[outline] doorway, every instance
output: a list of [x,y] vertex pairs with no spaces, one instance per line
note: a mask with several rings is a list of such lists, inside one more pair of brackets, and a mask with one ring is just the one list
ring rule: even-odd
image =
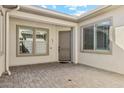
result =
[[71,31],[59,31],[59,49],[58,47],[59,51],[59,61],[62,62],[70,62],[71,60]]

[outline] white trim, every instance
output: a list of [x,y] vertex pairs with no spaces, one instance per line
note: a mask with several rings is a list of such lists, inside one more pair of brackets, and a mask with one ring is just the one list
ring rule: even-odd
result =
[[110,25],[109,36],[110,41],[115,41],[114,28],[115,27],[111,26]]
[[49,13],[47,14],[52,15],[56,16],[54,15],[59,16],[65,18],[67,18],[75,20],[78,18],[76,16],[70,15],[63,13],[52,10],[44,8],[31,5],[21,5],[21,8],[26,9],[37,12],[44,13]]
[[40,7],[35,6],[31,5],[33,6],[29,5],[21,5],[21,8],[25,10],[25,9],[29,11],[33,11],[46,14],[53,15],[56,17],[66,18],[71,19],[76,21],[90,15],[102,10],[103,10],[107,8],[113,6],[111,5],[102,5],[95,9],[85,13],[83,13],[79,16],[70,15],[63,13],[48,9]]
[[78,19],[88,16],[94,13],[102,10],[103,9],[105,9],[111,6],[112,5],[103,5],[95,9],[83,14],[78,17]]
[[96,25],[94,23],[94,32],[93,30],[94,34],[94,41],[93,42],[94,46],[93,50],[94,49],[95,52],[96,50],[96,46],[97,44],[96,39],[97,41],[96,30]]
[[74,27],[73,30],[73,61],[76,65],[78,62],[78,25]]
[[57,19],[57,18],[61,20],[61,19],[65,20],[69,20],[71,22],[75,22],[76,23],[81,21],[87,18],[89,18],[93,16],[95,16],[100,13],[104,13],[106,10],[113,9],[120,7],[120,5],[115,6],[111,5],[102,5],[95,9],[88,12],[84,13],[83,14],[79,16],[75,16],[66,14],[52,10],[38,7],[31,5],[21,5],[18,7],[22,8],[18,11],[22,12],[22,11],[26,13],[37,14],[35,15],[44,16],[42,15],[46,16],[45,15],[48,17],[49,15],[50,18],[54,18]]
[[80,27],[80,51],[83,51],[83,27]]
[[9,40],[10,42],[9,33],[10,33],[9,28],[9,14],[10,13],[6,12],[5,16],[5,20],[6,22],[5,23],[6,27],[5,25],[6,29],[5,27],[6,31],[5,29],[6,33],[5,31],[6,35],[5,36],[6,40],[5,38],[6,43],[5,41],[6,45],[5,47],[6,47],[5,55],[6,53],[5,61],[6,59],[6,65],[5,63],[7,73],[9,74],[7,75],[11,75],[11,73],[9,69],[9,67],[10,55],[9,56],[10,52],[9,54],[10,47]]
[[42,16],[28,13],[16,11],[12,12],[10,12],[10,16],[13,17],[21,19],[33,21],[38,22],[42,22],[46,23],[59,25],[66,26],[73,27],[77,25],[77,23],[66,21],[59,19],[57,19],[49,17]]

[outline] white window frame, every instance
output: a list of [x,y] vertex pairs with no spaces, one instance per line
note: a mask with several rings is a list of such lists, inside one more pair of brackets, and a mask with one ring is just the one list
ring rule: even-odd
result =
[[[34,27],[21,25],[16,25],[16,56],[19,57],[33,56],[44,56],[49,55],[49,29],[45,28]],[[19,49],[19,27],[32,29],[33,33],[33,38],[32,36],[33,40],[32,49],[32,53],[28,54],[20,54],[19,51],[20,47]],[[35,49],[36,51],[35,43],[36,45],[36,30],[39,29],[43,30],[47,32],[47,51],[46,49],[47,52],[43,54],[36,54]]]
[[[80,38],[80,51],[86,53],[93,53],[106,54],[112,54],[112,41],[110,41],[111,35],[110,34],[112,34],[110,31],[112,27],[112,18],[107,18],[103,20],[101,20],[93,23],[87,24],[89,25],[84,25],[80,27],[80,35],[81,33]],[[96,47],[96,24],[103,22],[105,21],[110,21],[110,25],[111,25],[109,30],[109,50],[97,50]],[[83,28],[88,27],[89,26],[94,26],[94,46],[93,50],[91,49],[84,49],[83,46],[84,46],[83,43],[84,42],[83,39]]]

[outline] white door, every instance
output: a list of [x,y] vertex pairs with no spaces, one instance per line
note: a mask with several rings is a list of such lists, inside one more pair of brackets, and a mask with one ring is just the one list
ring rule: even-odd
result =
[[59,61],[71,61],[71,31],[60,31],[59,34]]

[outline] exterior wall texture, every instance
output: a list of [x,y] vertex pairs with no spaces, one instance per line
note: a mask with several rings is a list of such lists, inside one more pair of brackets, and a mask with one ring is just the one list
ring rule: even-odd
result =
[[[92,53],[88,53],[80,52],[80,43],[78,45],[79,46],[78,49],[79,49],[78,51],[79,57],[78,55],[79,63],[80,63],[95,67],[111,71],[116,72],[123,74],[124,74],[124,46],[122,46],[120,47],[122,41],[123,42],[124,42],[124,38],[124,34],[123,31],[119,31],[122,33],[120,35],[123,35],[123,36],[120,37],[119,35],[119,33],[116,28],[122,26],[124,26],[124,20],[123,22],[124,16],[124,11],[123,13],[124,7],[124,6],[122,6],[118,8],[102,14],[98,16],[94,17],[90,19],[88,19],[79,23],[79,27],[85,25],[99,21],[103,20],[104,19],[112,17],[110,18],[112,18],[113,26],[114,29],[112,33],[114,33],[114,35],[112,41],[112,54],[102,54]],[[79,30],[78,36],[79,42],[80,42],[80,32]],[[116,41],[117,37],[119,41],[120,39],[121,41],[121,42],[117,42]]]
[[[10,42],[9,40],[10,44],[10,66],[24,65],[31,64],[43,63],[50,62],[54,62],[58,61],[58,31],[64,31],[71,30],[71,28],[69,27],[58,26],[50,24],[46,24],[37,22],[28,21],[20,19],[12,18],[10,18]],[[17,57],[16,54],[16,25],[20,25],[29,26],[43,28],[48,28],[49,30],[49,55],[43,56],[31,56]]]
[[2,22],[3,18],[1,14],[0,12],[0,77],[1,75],[5,70],[4,71],[5,66],[4,65],[5,61],[5,57],[4,46],[4,42],[3,41],[5,37],[4,38],[3,25],[3,20]]
[[[74,44],[78,47],[78,54],[77,52],[78,58],[78,63],[84,64],[95,67],[119,73],[124,74],[124,43],[123,45],[124,39],[124,35],[123,31],[121,31],[115,28],[117,28],[123,26],[124,26],[124,20],[123,22],[124,16],[124,11],[123,13],[124,7],[124,6],[122,6],[118,8],[107,12],[94,17],[86,20],[79,23],[79,28],[76,28],[78,32],[78,37],[73,38],[73,42],[74,41],[78,38],[77,43]],[[71,28],[69,27],[55,25],[38,22],[25,20],[14,18],[10,18],[10,25],[9,46],[10,50],[9,51],[9,65],[12,66],[22,65],[35,64],[41,63],[54,62],[58,61],[58,32],[60,31],[64,31],[71,30]],[[114,29],[113,32],[115,37],[112,40],[112,54],[108,54],[88,53],[80,52],[80,30],[79,32],[80,26],[81,26],[85,25],[106,19],[107,18],[112,18],[112,21]],[[16,54],[16,45],[17,47],[16,40],[16,25],[20,25],[36,27],[43,28],[48,28],[49,30],[49,55],[45,56],[33,56],[17,57]],[[5,54],[1,55],[3,56],[0,55],[0,76],[3,71],[4,73]],[[72,37],[76,36],[74,32]],[[75,54],[77,53],[73,53],[73,57]],[[0,23],[1,25],[1,21],[0,19]],[[3,39],[5,38],[4,36]],[[57,22],[59,22],[58,20]],[[1,28],[0,30],[1,32]],[[118,32],[120,31],[120,33]],[[1,39],[0,41],[1,43]]]

